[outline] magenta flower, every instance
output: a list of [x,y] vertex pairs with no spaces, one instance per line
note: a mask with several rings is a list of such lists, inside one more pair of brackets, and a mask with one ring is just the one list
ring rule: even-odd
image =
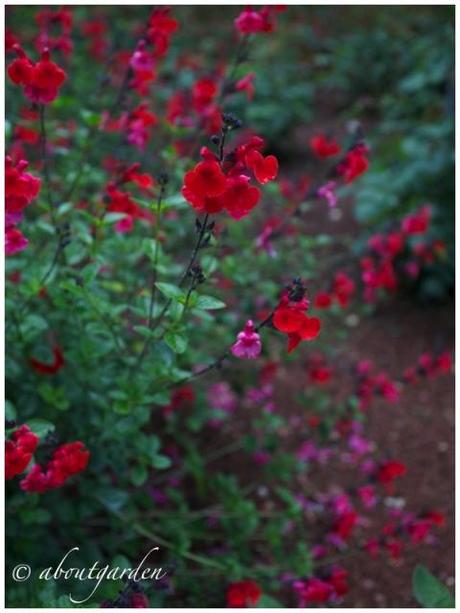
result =
[[318,197],[322,198],[326,200],[330,208],[334,208],[336,205],[338,200],[337,196],[335,192],[336,183],[334,181],[330,181],[320,187],[317,192]]
[[243,331],[238,334],[236,342],[231,346],[231,351],[234,356],[243,359],[255,359],[260,355],[262,347],[260,336],[255,330],[252,320],[248,320]]
[[5,233],[5,251],[6,255],[13,255],[25,249],[28,245],[28,241],[25,237],[20,230],[13,226],[7,229]]

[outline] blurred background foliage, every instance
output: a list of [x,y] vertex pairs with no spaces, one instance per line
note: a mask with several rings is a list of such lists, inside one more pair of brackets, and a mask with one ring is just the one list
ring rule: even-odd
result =
[[[359,120],[372,151],[371,169],[353,189],[356,220],[366,225],[382,224],[383,229],[424,202],[435,206],[433,233],[448,245],[446,261],[428,268],[415,287],[419,299],[442,300],[452,293],[454,274],[454,8],[446,6],[368,6],[365,11],[360,6],[291,6],[281,15],[275,35],[259,35],[251,41],[246,60],[236,71],[237,78],[251,72],[256,73],[254,101],[249,105],[244,96],[230,96],[226,109],[235,112],[253,130],[264,134],[271,150],[279,155],[283,169],[290,162],[299,169],[304,161],[310,161],[308,137],[319,130],[342,137],[350,123]],[[161,85],[154,89],[153,109],[161,116],[169,98],[177,89],[191,87],[198,77],[211,75],[233,60],[227,56],[236,44],[234,31],[228,26],[240,7],[215,7],[183,6],[174,10],[183,24],[161,70]],[[72,76],[63,95],[53,105],[53,114],[66,116],[76,97],[87,101],[87,108],[79,109],[88,124],[97,118],[91,116],[90,108],[100,109],[101,84],[86,78],[85,66],[90,60],[82,34],[76,28],[73,37],[76,51],[71,59]],[[97,17],[100,12],[110,16],[112,50],[126,49],[128,36],[140,22],[142,7],[83,7],[75,7],[76,21]],[[35,35],[34,7],[17,7],[8,14],[8,27],[21,32],[25,41]],[[155,140],[143,156],[153,172],[160,161],[161,143]],[[8,89],[7,116],[12,119],[18,114],[20,91]],[[135,149],[117,146],[117,157],[139,160]],[[88,152],[88,160],[100,158],[101,152]],[[65,167],[66,152],[62,150],[59,162]],[[111,151],[109,137],[104,144]],[[74,137],[78,146],[79,131]]]

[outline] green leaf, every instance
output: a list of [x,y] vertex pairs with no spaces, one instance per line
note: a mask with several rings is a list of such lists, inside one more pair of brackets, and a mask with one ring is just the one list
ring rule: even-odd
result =
[[179,287],[172,284],[159,282],[155,284],[159,291],[163,294],[168,298],[178,301],[184,298],[184,294]]
[[413,573],[412,581],[413,583],[413,593],[416,600],[425,608],[455,608],[455,603],[454,598],[446,587],[433,575],[429,571],[424,565],[417,565]]
[[152,463],[153,467],[157,469],[166,469],[170,467],[171,465],[171,461],[169,457],[161,455],[157,455],[153,460]]
[[93,263],[88,265],[81,271],[81,273],[84,281],[86,285],[90,284],[96,277],[98,273],[100,268],[100,264],[98,263]]
[[129,493],[123,490],[119,490],[115,488],[108,487],[100,490],[98,496],[99,498],[105,506],[114,511],[120,510],[129,499]]
[[28,420],[27,424],[30,428],[39,438],[43,438],[50,432],[54,431],[55,427],[51,422],[41,419],[32,419]]
[[141,325],[137,325],[132,328],[137,332],[137,333],[145,337],[150,337],[154,336],[154,332],[147,326]]
[[131,481],[134,485],[138,487],[144,484],[148,476],[148,472],[145,466],[138,465],[138,466],[132,468],[131,473]]
[[9,421],[13,421],[16,420],[16,409],[12,402],[6,399],[5,404],[5,419]]
[[176,353],[181,354],[186,350],[187,346],[187,340],[182,334],[172,331],[168,331],[165,335],[164,339],[167,345]]
[[262,594],[257,604],[257,608],[283,608],[283,606],[279,601],[272,597],[266,594]]
[[220,309],[225,307],[226,305],[225,303],[211,296],[203,295],[199,295],[194,308],[206,310]]

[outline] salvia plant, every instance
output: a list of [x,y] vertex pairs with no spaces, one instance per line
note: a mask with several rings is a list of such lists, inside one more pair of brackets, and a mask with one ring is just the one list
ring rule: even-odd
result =
[[[257,98],[257,73],[247,67],[262,38],[274,40],[285,19],[285,7],[222,8],[229,41],[215,41],[216,51],[204,57],[176,43],[185,27],[180,8],[119,7],[119,21],[108,19],[103,7],[29,8],[19,23],[12,10],[6,33],[8,116],[5,173],[6,331],[6,443],[8,572],[24,561],[34,570],[28,582],[7,581],[10,606],[69,606],[69,591],[82,606],[109,607],[226,606],[230,607],[339,605],[346,600],[350,582],[347,558],[365,551],[371,563],[396,560],[418,544],[435,543],[445,518],[437,508],[409,509],[390,503],[407,477],[405,459],[380,450],[366,434],[366,417],[376,403],[385,410],[413,385],[423,385],[452,371],[451,347],[430,347],[402,373],[391,375],[362,355],[357,361],[348,357],[345,344],[351,321],[371,313],[375,305],[415,282],[430,263],[446,260],[445,243],[431,230],[436,209],[425,201],[370,236],[360,252],[337,257],[329,235],[311,233],[301,219],[308,206],[339,210],[372,163],[371,148],[359,123],[350,128],[348,141],[318,129],[304,148],[316,159],[317,176],[290,180],[270,143],[247,123],[245,111]],[[156,546],[155,563],[165,571],[159,581],[105,580],[97,588],[83,581],[39,580],[38,570],[57,564],[72,547],[79,547],[67,566],[89,567],[97,559],[113,567],[132,567]],[[340,398],[333,392],[339,376],[347,382]],[[284,409],[290,404],[298,406],[295,416]],[[327,479],[314,479],[328,465]]]

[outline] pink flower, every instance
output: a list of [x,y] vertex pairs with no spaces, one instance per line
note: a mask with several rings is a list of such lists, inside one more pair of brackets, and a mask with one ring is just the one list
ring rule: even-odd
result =
[[371,442],[357,434],[352,434],[348,441],[349,448],[353,451],[359,455],[364,455],[371,452],[373,450],[373,446],[372,442]]
[[246,7],[243,11],[235,20],[235,25],[238,31],[243,34],[252,34],[262,32],[264,31],[264,20],[262,15],[251,7]]
[[336,205],[338,200],[337,196],[335,192],[336,184],[334,181],[330,181],[318,188],[317,193],[318,197],[323,198],[326,200],[330,208],[334,208]]
[[208,401],[211,407],[212,408],[227,413],[233,412],[237,406],[237,397],[227,382],[218,382],[211,386],[207,395]]
[[260,355],[262,347],[260,336],[255,330],[252,320],[248,320],[243,331],[238,334],[237,340],[231,348],[231,351],[234,356],[243,359],[255,359]]
[[357,492],[360,499],[365,508],[369,508],[373,507],[377,504],[377,499],[375,489],[372,485],[366,485],[358,488]]
[[240,92],[245,91],[247,95],[248,101],[252,101],[255,92],[254,83],[255,73],[249,73],[244,77],[235,83],[235,90]]
[[28,240],[24,236],[20,230],[15,227],[11,227],[6,230],[5,235],[5,251],[6,255],[13,255],[25,249],[28,244]]

